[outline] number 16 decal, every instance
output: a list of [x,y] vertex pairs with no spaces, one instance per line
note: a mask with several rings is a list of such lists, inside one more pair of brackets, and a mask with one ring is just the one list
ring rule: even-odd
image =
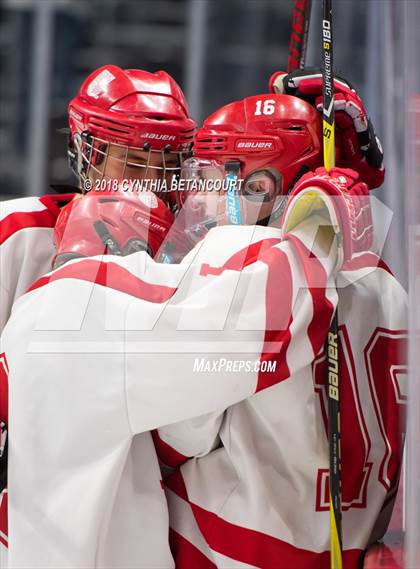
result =
[[256,103],[256,109],[254,113],[254,116],[266,115],[270,115],[274,114],[275,110],[275,100],[271,99],[268,99],[264,100],[258,100]]

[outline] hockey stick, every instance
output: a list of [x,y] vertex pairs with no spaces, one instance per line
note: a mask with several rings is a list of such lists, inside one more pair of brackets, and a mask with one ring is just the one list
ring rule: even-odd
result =
[[[340,406],[339,375],[339,360],[338,313],[336,308],[329,330],[327,342],[328,386],[328,429],[329,451],[329,480],[330,502],[330,564],[332,569],[342,569],[342,538],[341,515],[341,467],[340,444]],[[335,166],[334,115],[333,68],[332,0],[323,0],[322,41],[323,93],[323,137],[324,167],[328,171]]]
[[[342,539],[341,516],[341,467],[340,444],[340,417],[339,374],[338,313],[336,309],[331,323],[328,335],[326,348],[328,368],[328,420],[330,500],[330,564],[332,569],[342,569]],[[332,0],[323,0],[322,43],[323,89],[323,136],[324,166],[328,171],[335,166],[335,134],[333,96],[333,48],[332,25]],[[292,31],[289,46],[288,72],[304,68],[305,62],[311,10],[311,0],[295,0],[292,25]]]
[[[289,44],[288,67],[288,73],[297,69],[304,69],[306,57],[311,11],[311,6],[312,0],[295,0],[294,5],[291,36]],[[309,169],[307,166],[303,165],[287,189],[284,195],[287,198],[297,182]],[[281,217],[286,206],[286,200],[285,198],[277,211],[276,216],[273,220]]]
[[298,69],[303,69],[305,65],[306,52],[309,29],[311,6],[311,0],[295,0],[294,5],[292,24],[292,30],[289,45],[288,72]]

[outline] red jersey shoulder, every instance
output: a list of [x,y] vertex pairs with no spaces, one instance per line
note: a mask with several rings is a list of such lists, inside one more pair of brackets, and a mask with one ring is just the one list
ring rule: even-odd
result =
[[20,230],[37,227],[54,227],[61,208],[72,200],[75,194],[64,194],[62,195],[46,195],[39,197],[35,196],[5,201],[0,203],[0,245]]
[[341,269],[343,271],[353,271],[361,269],[372,268],[378,268],[382,269],[388,273],[393,276],[393,274],[391,270],[382,258],[373,252],[368,251],[361,254],[355,256],[350,260],[344,263]]

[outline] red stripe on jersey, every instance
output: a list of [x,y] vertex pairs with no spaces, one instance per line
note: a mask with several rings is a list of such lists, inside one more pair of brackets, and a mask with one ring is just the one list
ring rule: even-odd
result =
[[173,556],[174,556],[176,569],[217,569],[217,566],[212,562],[198,549],[186,539],[172,529],[170,527],[169,534],[169,541]]
[[392,271],[390,269],[384,261],[377,255],[371,252],[367,252],[350,260],[343,264],[341,271],[351,271],[366,268],[373,268],[377,267],[382,269],[393,275]]
[[314,356],[318,355],[326,339],[334,309],[333,305],[326,296],[327,275],[325,270],[321,263],[296,236],[288,235],[287,239],[293,243],[301,259],[301,263],[312,299],[313,305],[313,314],[312,319],[308,327],[307,333],[313,350]]
[[160,461],[167,466],[174,468],[178,467],[188,460],[188,457],[180,453],[166,442],[161,439],[157,430],[151,431],[152,437],[157,454]]
[[276,238],[270,238],[251,244],[247,247],[240,250],[233,255],[222,265],[218,267],[214,267],[206,263],[202,264],[200,271],[200,276],[214,275],[216,276],[221,274],[226,270],[240,271],[251,264],[259,260],[262,254],[263,253],[275,245],[281,242],[281,240]]
[[[189,504],[195,519],[204,538],[211,549],[234,560],[263,569],[273,569],[274,567],[308,569],[318,569],[322,567],[329,567],[330,559],[329,551],[318,553],[296,547],[282,540],[255,530],[239,526],[224,520],[215,514],[189,501],[181,473],[177,472],[170,476],[165,482],[168,488]],[[343,566],[347,569],[359,569],[363,553],[362,549],[353,549],[343,551]],[[177,555],[182,556],[181,548],[185,545],[179,541]],[[190,569],[193,565],[183,567]],[[187,542],[187,548],[192,545]]]
[[[256,392],[271,386],[288,378],[290,373],[287,363],[286,352],[290,342],[291,336],[290,332],[292,304],[292,279],[290,265],[286,254],[280,249],[273,247],[264,254],[260,260],[268,265],[268,272],[265,295],[266,309],[266,320],[264,342],[260,359],[261,364],[257,384]],[[263,361],[277,363],[274,372],[268,366],[265,371],[261,371]],[[270,350],[267,343],[278,342],[278,350],[274,352]]]
[[271,238],[269,239],[265,239],[251,244],[247,247],[239,251],[233,255],[224,263],[223,267],[227,269],[240,271],[245,267],[259,260],[262,254],[263,253],[275,245],[281,242],[281,238]]
[[48,210],[41,210],[43,211],[29,212],[20,212],[12,213],[4,218],[0,223],[0,245],[2,245],[7,239],[20,230],[30,228],[37,227],[54,228],[57,218]]
[[184,500],[189,502],[185,483],[180,470],[177,471],[168,476],[164,481],[164,486],[171,490],[178,496]]
[[59,214],[62,206],[70,202],[75,197],[76,193],[67,193],[65,194],[47,194],[40,197],[39,200],[42,203],[54,214],[58,217],[58,213]]
[[69,265],[65,265],[49,275],[42,277],[32,285],[28,291],[29,292],[46,285],[52,282],[64,279],[75,279],[90,282],[114,289],[140,299],[155,303],[162,303],[168,301],[178,289],[160,285],[147,283],[134,275],[126,269],[113,262],[106,262],[87,259],[73,263]]
[[51,195],[42,196],[39,200],[46,208],[46,210],[29,212],[13,212],[0,221],[0,246],[10,237],[15,233],[24,229],[37,227],[52,228],[55,226],[57,218],[60,212],[60,208],[58,202],[68,203],[73,197],[73,193],[59,196],[49,196]]
[[[273,247],[262,256],[260,260],[267,263],[269,270],[266,291],[266,330],[264,343],[273,342],[282,342],[278,353],[268,353],[264,348],[260,360],[277,361],[276,372],[269,371],[259,372],[257,390],[259,391],[288,378],[290,373],[287,363],[287,350],[290,344],[291,338],[293,287],[291,268],[286,254],[277,248]],[[332,304],[326,297],[327,274],[322,264],[305,246],[296,236],[287,235],[285,239],[292,243],[298,255],[300,264],[304,272],[309,292],[312,298],[313,306],[313,315],[307,331],[308,336],[315,356],[319,353],[325,341],[334,308]]]

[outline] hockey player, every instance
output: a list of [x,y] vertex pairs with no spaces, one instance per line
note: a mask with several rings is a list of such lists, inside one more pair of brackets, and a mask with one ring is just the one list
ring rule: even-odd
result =
[[[181,161],[190,152],[196,123],[190,118],[184,95],[175,81],[164,71],[153,73],[141,70],[123,70],[116,66],[108,65],[96,70],[87,77],[76,96],[69,104],[69,122],[70,132],[68,153],[70,164],[77,177],[80,192],[91,190],[82,200],[79,194],[49,195],[4,201],[0,205],[0,332],[7,322],[14,302],[41,276],[72,258],[110,253],[127,254],[137,250],[145,250],[154,257],[161,250],[163,260],[173,259],[182,243],[172,236],[170,243],[166,238],[174,219],[175,202],[171,198],[174,194],[161,192],[158,196],[150,190],[159,190],[159,183],[178,173]],[[0,391],[1,451],[6,444],[7,404],[7,365],[4,356],[0,354]],[[0,567],[6,566],[7,528],[7,489],[0,494]],[[130,183],[148,179],[151,183],[149,190],[142,193],[130,191]],[[5,489],[7,452],[1,456],[1,490]],[[123,192],[113,192],[117,180],[126,184]]]
[[[327,407],[325,394],[326,358],[323,348],[333,308],[338,301],[340,351],[342,486],[344,567],[360,568],[365,548],[385,533],[398,486],[404,432],[406,311],[406,294],[380,258],[371,252],[372,224],[368,201],[355,171],[337,168],[328,174],[321,168],[306,174],[295,184],[296,173],[318,166],[320,158],[320,131],[313,107],[288,95],[263,95],[226,105],[209,117],[196,135],[195,158],[186,162],[185,177],[216,180],[233,172],[242,182],[239,196],[208,194],[187,195],[184,206],[197,226],[206,227],[231,223],[224,231],[218,227],[222,248],[215,266],[202,267],[202,273],[215,280],[241,266],[228,258],[235,251],[235,222],[273,224],[282,208],[281,194],[291,192],[282,221],[283,238],[294,242],[298,220],[320,206],[319,195],[327,192],[331,209],[341,210],[343,191],[352,214],[338,224],[345,240],[357,249],[327,254],[335,278],[325,283],[325,257],[313,263],[297,248],[292,255],[297,263],[295,270],[269,274],[264,292],[254,290],[253,299],[258,305],[258,295],[265,295],[265,336],[258,368],[248,367],[248,373],[258,373],[258,390],[271,387],[230,408],[157,430],[154,438],[161,460],[172,467],[184,466],[165,480],[170,513],[172,546],[177,566],[181,569],[246,567],[311,569],[329,567],[329,525]],[[364,116],[355,116],[355,106],[350,106],[351,118],[342,105],[336,122],[344,126],[338,141],[341,147],[358,143],[357,131],[348,124],[367,124]],[[383,177],[382,160],[371,165],[358,156],[354,147],[355,164],[374,187]],[[223,369],[248,375],[235,354],[225,355]],[[274,374],[262,373],[262,363],[274,358],[278,367]],[[265,345],[281,337],[281,343],[275,357]],[[198,382],[208,370],[203,362],[197,366]],[[342,90],[354,103],[356,96],[343,85]],[[308,288],[298,296],[297,291],[304,281]],[[270,248],[265,255],[278,253],[277,247]],[[325,291],[330,300],[323,305]]]
[[[203,130],[196,141],[194,154],[196,158],[184,165],[184,177],[191,181],[201,178],[220,180],[225,175],[224,168],[211,162],[223,155],[227,157],[226,164],[235,174],[235,164],[241,155],[246,160],[240,170],[241,192],[248,197],[243,204],[246,210],[244,220],[238,212],[227,216],[229,222],[256,223],[260,224],[275,223],[281,213],[284,199],[304,173],[322,165],[319,135],[321,113],[317,117],[313,108],[297,106],[297,101],[286,106],[280,117],[275,105],[275,98],[269,95],[256,97],[242,107],[238,103],[225,107],[211,116],[205,123],[210,128]],[[336,116],[336,164],[341,167],[351,167],[371,189],[379,187],[384,180],[383,151],[363,104],[355,89],[343,78],[335,78],[334,83],[334,104]],[[292,95],[308,102],[310,106],[322,111],[322,73],[314,69],[289,73],[277,72],[269,79],[270,92]],[[203,195],[199,190],[190,201],[188,214],[191,219],[200,217],[198,210],[204,201]],[[281,133],[281,142],[272,143],[264,138],[276,130]],[[217,195],[205,197],[207,207],[216,207]],[[249,135],[255,134],[255,139],[243,140],[238,135],[247,128]],[[222,139],[218,138],[223,127],[231,132],[221,147]],[[229,206],[234,207],[233,198]]]
[[[113,190],[115,181],[123,179],[126,183],[126,191],[130,189],[129,181],[145,179],[160,181],[179,172],[180,161],[190,153],[196,123],[190,118],[185,97],[177,83],[164,71],[153,73],[141,70],[123,70],[113,65],[106,65],[96,70],[87,77],[76,96],[68,105],[70,134],[68,153],[70,165],[77,177],[80,191],[97,190],[103,192]],[[0,203],[0,271],[1,275],[0,316],[0,331],[9,317],[13,302],[38,278],[50,270],[55,254],[55,248],[52,236],[56,221],[62,207],[74,198],[74,194],[23,198]],[[175,193],[159,194],[172,214],[176,205],[172,197]],[[93,243],[87,254],[99,254],[105,251],[102,244],[95,249]],[[164,212],[168,221],[171,216]]]
[[[1,342],[9,366],[11,431],[9,475],[13,483],[10,496],[10,559],[12,567],[174,567],[167,543],[167,514],[158,465],[149,430],[197,417],[184,454],[190,456],[208,452],[223,439],[223,447],[183,467],[192,475],[172,478],[169,492],[177,545],[177,561],[191,567],[221,566],[312,567],[322,565],[328,545],[327,446],[322,418],[322,348],[338,297],[336,277],[354,292],[340,299],[340,310],[345,319],[341,332],[348,364],[343,382],[349,403],[346,421],[352,423],[354,441],[348,441],[353,467],[343,502],[352,517],[345,525],[345,547],[350,567],[358,561],[386,498],[391,501],[399,470],[395,403],[404,362],[400,360],[398,345],[403,339],[405,298],[399,285],[367,250],[372,227],[366,206],[366,188],[350,170],[309,173],[293,190],[284,214],[283,228],[228,224],[227,192],[208,205],[196,194],[185,198],[185,220],[192,219],[191,231],[205,234],[186,262],[176,265],[156,264],[144,251],[125,257],[75,259],[34,284],[28,294],[18,300]],[[246,184],[237,209],[245,221],[260,216],[249,204],[275,203],[283,178],[269,169],[273,157],[244,144],[256,142],[296,153],[295,161],[313,160],[313,149],[319,144],[315,112],[308,104],[286,95],[272,95],[275,118],[254,112],[263,109],[267,96],[249,98],[241,105],[255,114],[239,113],[227,132],[215,134],[223,148],[232,143],[227,157],[245,160],[234,148],[250,150],[273,178],[243,176]],[[386,385],[389,407],[382,415],[381,391],[376,372],[377,365],[393,370]],[[240,171],[214,146],[211,155],[220,159],[212,166],[224,177]],[[366,373],[361,360],[353,361],[350,350],[359,355],[366,344]],[[363,414],[361,400],[375,407],[372,415]],[[254,125],[251,136],[242,120],[251,115]],[[223,413],[231,405],[257,392],[253,398]],[[285,162],[277,174],[294,175]],[[363,525],[354,507],[365,508]],[[361,385],[356,371],[368,376]],[[170,442],[176,449],[177,434]]]

